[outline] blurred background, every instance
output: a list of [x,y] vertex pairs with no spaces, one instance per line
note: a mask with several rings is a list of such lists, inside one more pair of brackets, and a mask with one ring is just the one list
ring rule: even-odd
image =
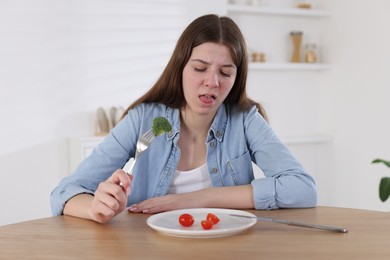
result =
[[[0,225],[51,216],[49,198],[52,190],[103,137],[96,135],[96,112],[98,108],[125,107],[150,88],[166,64],[181,32],[195,17],[209,12],[230,16],[240,25],[252,55],[260,52],[265,60],[251,62],[247,89],[251,97],[263,103],[268,111],[271,125],[290,149],[316,179],[319,191],[319,205],[324,205],[390,211],[390,202],[383,203],[379,200],[378,189],[380,178],[390,173],[384,165],[372,165],[371,161],[376,158],[390,159],[390,124],[387,117],[390,110],[390,76],[390,33],[386,28],[390,21],[390,2],[378,0],[315,0],[311,1],[277,0],[239,1],[213,0],[0,0],[0,178]],[[302,31],[301,63],[291,65],[292,41],[290,31]],[[315,43],[317,59],[314,64],[305,64],[305,45]],[[297,4],[310,4],[309,14],[296,9]]]

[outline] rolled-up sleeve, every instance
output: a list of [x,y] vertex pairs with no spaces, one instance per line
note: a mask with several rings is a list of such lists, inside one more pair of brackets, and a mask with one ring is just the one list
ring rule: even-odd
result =
[[256,179],[252,181],[252,183],[255,209],[267,209],[290,208],[303,208],[316,206],[317,200],[317,193],[315,183],[311,176],[305,175],[301,176],[289,175],[276,177],[268,177]]
[[312,207],[316,206],[317,200],[317,191],[315,182],[313,178],[303,167],[287,148],[279,139],[268,124],[264,120],[256,110],[252,110],[247,114],[246,126],[247,140],[253,161],[263,172],[265,177],[253,180],[251,184],[253,188],[254,203],[256,209],[296,208]]
[[94,192],[85,188],[84,188],[79,185],[75,185],[67,184],[69,185],[61,184],[58,186],[52,191],[51,196],[51,209],[52,213],[54,216],[58,216],[63,214],[63,210],[66,202],[73,197],[78,194],[82,194],[85,193],[90,194],[94,194]]

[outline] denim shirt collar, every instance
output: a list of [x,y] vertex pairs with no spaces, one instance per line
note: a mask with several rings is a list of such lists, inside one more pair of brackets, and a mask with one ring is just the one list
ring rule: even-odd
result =
[[169,141],[175,138],[179,134],[180,130],[180,110],[178,109],[167,107],[166,112],[166,117],[169,122],[171,122],[172,130],[166,134],[166,140]]
[[218,141],[222,143],[223,139],[227,123],[227,112],[224,104],[221,104],[221,105],[217,111],[212,124],[210,128],[209,134],[207,140],[207,142],[214,138]]
[[[218,109],[210,128],[209,133],[207,138],[207,142],[211,141],[214,138],[220,142],[222,142],[224,136],[225,130],[227,123],[227,114],[224,103]],[[166,113],[166,117],[172,125],[172,131],[166,134],[166,140],[169,141],[175,138],[179,134],[180,130],[180,109],[178,109],[167,107]]]

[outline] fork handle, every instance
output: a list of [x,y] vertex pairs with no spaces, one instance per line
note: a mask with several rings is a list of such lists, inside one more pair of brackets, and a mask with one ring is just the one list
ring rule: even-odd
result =
[[131,174],[135,164],[136,160],[135,158],[131,158],[128,163],[124,166],[124,171],[125,169],[126,173]]

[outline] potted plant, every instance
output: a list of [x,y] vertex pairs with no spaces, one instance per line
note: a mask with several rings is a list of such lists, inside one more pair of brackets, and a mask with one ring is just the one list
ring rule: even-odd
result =
[[[390,194],[390,177],[383,177],[380,182],[379,189],[379,196],[382,202],[386,201],[389,198]],[[382,163],[386,165],[386,166],[390,168],[390,161],[388,161],[381,159],[376,159],[371,162],[373,163]]]

